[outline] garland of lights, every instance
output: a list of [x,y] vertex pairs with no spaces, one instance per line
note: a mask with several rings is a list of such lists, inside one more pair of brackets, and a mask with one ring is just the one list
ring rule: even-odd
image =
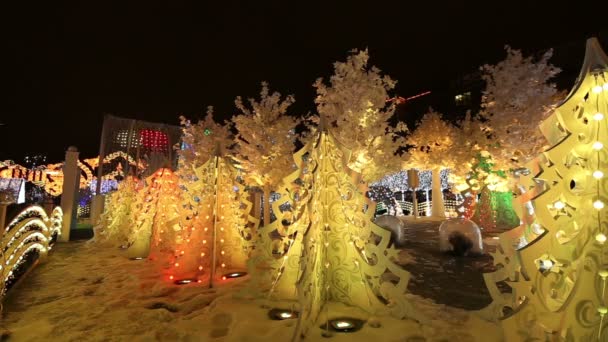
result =
[[52,248],[52,245],[61,231],[63,216],[62,211],[60,207],[56,207],[49,218],[43,208],[36,206],[30,206],[18,214],[10,223],[6,228],[0,242],[0,255],[2,259],[0,265],[0,279],[2,283],[0,290],[0,299],[4,296],[7,284],[14,279],[14,271],[23,265],[26,256],[33,250],[36,250],[43,255]]
[[[383,187],[389,189],[394,192],[399,191],[412,191],[408,184],[407,170],[403,170],[394,174],[388,175],[376,182],[370,184],[370,187]],[[432,190],[432,170],[419,171],[420,186],[415,190]],[[449,174],[449,169],[444,169],[440,171],[441,186],[441,190],[450,189]]]

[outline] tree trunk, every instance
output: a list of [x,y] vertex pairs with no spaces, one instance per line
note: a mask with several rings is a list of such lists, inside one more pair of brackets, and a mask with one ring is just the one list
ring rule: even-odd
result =
[[445,218],[445,208],[444,204],[442,191],[441,187],[440,168],[436,168],[432,170],[432,217],[441,218]]
[[413,200],[413,209],[412,213],[415,219],[416,218],[419,216],[418,207],[418,203],[416,189],[415,191],[414,189],[412,198]]
[[256,218],[261,221],[261,216],[262,218],[261,212],[262,208],[262,193],[256,191],[254,192],[253,193],[253,211],[252,215]]
[[268,226],[271,222],[270,217],[270,195],[271,191],[270,190],[270,186],[267,184],[265,184],[263,189],[264,193],[264,199],[263,214],[264,226]]

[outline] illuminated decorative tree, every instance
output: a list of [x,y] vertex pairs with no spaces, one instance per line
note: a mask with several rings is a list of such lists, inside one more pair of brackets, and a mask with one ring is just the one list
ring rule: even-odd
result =
[[145,187],[138,193],[132,209],[132,218],[135,227],[130,231],[128,255],[133,258],[141,258],[149,255],[154,259],[172,255],[176,233],[180,230],[180,222],[182,213],[179,204],[181,203],[182,191],[179,185],[179,177],[169,169],[161,168],[145,179]]
[[240,171],[233,166],[229,159],[220,156],[218,147],[214,156],[203,165],[194,170],[194,180],[184,182],[184,207],[187,213],[181,222],[181,229],[175,240],[175,253],[171,267],[167,271],[169,279],[181,283],[196,281],[201,283],[204,278],[209,279],[210,288],[228,273],[245,270],[251,244],[252,232],[257,229],[258,221],[249,215],[251,204],[248,200],[243,186],[239,184]]
[[531,57],[524,57],[521,52],[506,46],[507,58],[495,65],[485,65],[481,68],[486,87],[483,92],[481,117],[486,120],[486,124],[501,148],[491,151],[501,168],[506,170],[518,166],[522,166],[547,147],[547,141],[538,128],[538,124],[548,117],[555,107],[562,95],[557,92],[555,85],[548,82],[561,71],[548,62],[552,55],[552,50],[547,51],[537,62]]
[[503,265],[499,273],[509,280],[514,293],[507,298],[493,291],[495,300],[514,309],[514,314],[502,320],[506,340],[558,340],[578,341],[605,340],[608,336],[606,329],[606,282],[608,278],[608,265],[606,257],[607,221],[605,203],[607,199],[605,176],[608,172],[608,133],[606,112],[608,108],[608,58],[601,49],[596,39],[589,39],[587,43],[586,55],[581,73],[572,91],[548,121],[560,123],[544,126],[544,134],[553,146],[544,153],[545,159],[535,175],[543,189],[534,200],[538,223],[544,231],[534,242],[515,251],[513,255],[497,253],[494,263]]
[[454,137],[454,143],[450,154],[453,161],[454,167],[450,169],[450,182],[455,185],[456,189],[461,191],[471,186],[467,183],[467,179],[480,152],[485,151],[492,142],[486,129],[478,116],[472,116],[470,111],[467,111],[465,117],[459,122],[455,128]]
[[315,84],[317,91],[316,103],[319,115],[328,123],[338,140],[352,151],[352,156],[347,162],[349,167],[362,174],[364,180],[368,182],[376,180],[388,173],[401,170],[403,165],[403,158],[399,158],[395,154],[404,143],[403,136],[407,129],[404,123],[400,122],[395,127],[389,126],[389,121],[394,115],[395,106],[393,102],[387,105],[389,97],[388,92],[394,88],[396,82],[388,76],[383,76],[378,68],[368,66],[368,52],[354,50],[345,62],[335,62],[334,67],[334,74],[330,79],[330,86],[325,85],[322,79],[318,79]]
[[179,155],[179,168],[181,173],[187,176],[191,176],[194,168],[198,168],[204,164],[215,155],[216,150],[219,146],[223,153],[230,150],[233,144],[229,123],[223,125],[215,122],[213,118],[213,107],[209,106],[204,120],[200,120],[195,124],[183,116],[180,117],[182,128],[182,143],[178,151]]
[[139,181],[133,177],[127,177],[123,182],[119,183],[117,190],[110,194],[105,206],[103,215],[101,215],[99,224],[95,228],[95,241],[99,243],[121,246],[127,245],[129,238],[130,232],[135,223],[135,218],[132,214],[132,208],[137,197],[138,192],[141,191]]
[[410,164],[417,168],[431,170],[433,179],[432,184],[432,216],[445,218],[445,209],[441,186],[440,173],[441,169],[454,167],[454,156],[456,133],[456,128],[443,120],[441,114],[430,109],[423,117],[418,124],[416,129],[407,137],[407,144],[414,146],[410,151]]
[[232,120],[238,132],[235,141],[239,147],[238,152],[239,160],[246,171],[247,177],[250,182],[262,187],[264,192],[264,225],[270,224],[270,193],[282,180],[286,176],[294,170],[292,155],[297,137],[295,130],[298,120],[286,115],[287,108],[295,101],[292,95],[281,101],[281,93],[275,92],[270,96],[268,87],[266,83],[262,83],[259,102],[253,99],[249,99],[251,110],[246,107],[241,98],[237,97],[235,102],[236,106],[243,114],[235,116]]
[[356,173],[347,167],[350,152],[325,130],[322,123],[321,131],[316,134],[316,138],[295,154],[295,162],[299,169],[285,179],[280,199],[272,204],[278,219],[260,230],[256,251],[249,265],[253,273],[252,286],[254,290],[265,292],[268,298],[294,299],[297,293],[300,310],[299,320],[294,337],[306,336],[322,314],[328,319],[332,319],[331,306],[336,302],[356,307],[372,315],[389,314],[402,318],[406,316],[420,318],[418,313],[411,307],[404,296],[410,274],[392,262],[397,250],[388,247],[391,233],[371,223],[375,205],[364,196],[366,185],[358,182]]

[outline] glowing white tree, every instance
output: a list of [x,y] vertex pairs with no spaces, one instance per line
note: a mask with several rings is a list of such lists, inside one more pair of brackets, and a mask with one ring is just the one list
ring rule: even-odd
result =
[[388,92],[394,88],[396,82],[386,75],[382,75],[380,70],[375,67],[368,67],[368,51],[355,51],[343,62],[335,62],[334,67],[334,74],[330,78],[330,85],[326,85],[321,78],[316,81],[317,96],[316,100],[318,113],[329,125],[339,141],[353,151],[352,155],[348,162],[349,167],[362,174],[363,179],[367,182],[376,180],[388,173],[401,170],[403,162],[395,154],[404,142],[402,137],[407,129],[404,123],[400,122],[395,128],[389,125],[389,120],[394,114],[394,103],[387,104],[390,97]]
[[523,165],[544,150],[548,144],[538,125],[551,114],[562,95],[557,92],[555,85],[548,82],[561,71],[549,63],[552,51],[547,51],[538,61],[531,57],[524,57],[521,52],[506,46],[507,58],[495,65],[485,65],[481,67],[486,87],[483,92],[481,117],[487,120],[486,124],[493,134],[500,147],[494,154],[495,159],[501,159],[506,168]]
[[455,159],[453,153],[455,149],[456,132],[456,128],[447,122],[443,120],[441,114],[430,109],[419,122],[417,127],[407,138],[407,143],[413,147],[410,151],[410,164],[416,168],[433,170],[433,176],[432,189],[433,193],[432,204],[432,216],[437,217],[445,217],[445,208],[443,202],[441,186],[440,173],[441,169],[454,167]]
[[292,155],[296,139],[295,128],[299,121],[295,118],[286,115],[287,108],[295,101],[292,95],[281,101],[281,94],[277,92],[270,94],[267,83],[262,83],[262,89],[260,93],[260,100],[249,99],[250,109],[246,106],[241,97],[236,98],[235,104],[242,114],[233,117],[232,121],[238,131],[234,142],[239,146],[238,153],[238,159],[245,170],[249,182],[262,187],[264,191],[264,225],[270,224],[270,193],[282,180],[286,176],[294,170]]
[[213,116],[213,107],[209,106],[205,118],[194,124],[184,116],[180,117],[182,127],[182,145],[179,150],[179,164],[180,172],[184,175],[192,175],[194,169],[203,165],[217,153],[223,154],[225,150],[230,150],[233,145],[232,135],[230,131],[230,123],[223,125],[214,121]]

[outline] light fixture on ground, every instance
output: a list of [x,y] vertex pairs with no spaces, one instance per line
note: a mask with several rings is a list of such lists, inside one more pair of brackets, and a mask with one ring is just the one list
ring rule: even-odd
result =
[[322,329],[329,330],[336,332],[344,332],[342,333],[350,332],[354,332],[360,330],[365,322],[365,321],[358,319],[345,317],[339,318],[331,319],[321,326]]
[[179,285],[185,285],[193,283],[196,283],[201,282],[198,279],[194,278],[183,278],[185,279],[180,279],[174,280],[174,284]]
[[222,276],[222,280],[224,280],[234,278],[239,278],[244,276],[247,275],[247,272],[240,271],[238,272],[233,272],[227,273]]
[[143,257],[134,257],[130,258],[130,260],[142,260],[146,258]]
[[276,308],[272,308],[268,313],[269,317],[274,320],[281,320],[294,319],[298,317],[298,312],[294,310]]

